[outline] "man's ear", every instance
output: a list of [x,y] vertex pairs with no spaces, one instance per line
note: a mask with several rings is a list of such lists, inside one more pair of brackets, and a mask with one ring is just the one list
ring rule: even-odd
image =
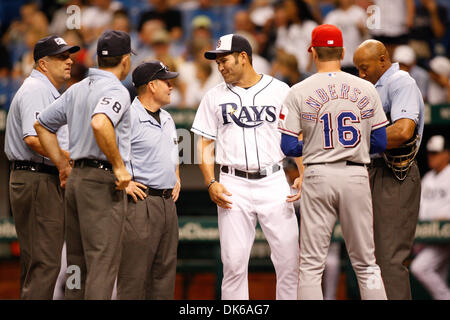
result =
[[39,59],[37,63],[40,69],[41,69],[45,72],[49,71],[48,70],[45,59],[44,58],[40,58],[42,59]]
[[342,54],[340,60],[343,60],[345,56],[346,50],[345,52],[345,47],[343,47]]
[[149,90],[152,94],[155,94],[156,90],[156,80],[152,80],[154,81],[150,81],[147,85]]
[[311,51],[313,57],[313,61],[317,59],[318,59],[318,57],[316,49],[313,47],[312,46]]
[[125,68],[127,64],[127,60],[130,59],[130,55],[127,54],[123,56],[121,60],[121,63]]

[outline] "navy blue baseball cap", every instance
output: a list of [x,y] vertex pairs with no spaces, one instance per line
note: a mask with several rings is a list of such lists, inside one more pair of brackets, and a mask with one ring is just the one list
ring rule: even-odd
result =
[[39,40],[34,47],[33,54],[34,61],[36,62],[40,59],[46,56],[51,56],[59,54],[68,50],[70,53],[74,53],[80,50],[80,46],[69,46],[64,39],[60,37],[55,35],[50,36],[46,37]]
[[133,85],[137,88],[142,85],[146,84],[151,81],[157,79],[165,80],[172,79],[178,76],[178,72],[171,72],[162,62],[155,60],[156,61],[145,62],[141,64],[133,71],[132,75],[132,79]]
[[132,52],[130,53],[136,54],[131,48],[131,41],[130,37],[126,32],[114,30],[107,30],[101,35],[97,43],[97,55],[101,57],[110,57],[119,56]]
[[242,36],[237,34],[229,34],[223,36],[219,39],[215,50],[208,51],[204,53],[205,58],[211,60],[216,60],[217,54],[239,52],[246,52],[249,57],[253,56],[252,55],[252,48],[248,40]]

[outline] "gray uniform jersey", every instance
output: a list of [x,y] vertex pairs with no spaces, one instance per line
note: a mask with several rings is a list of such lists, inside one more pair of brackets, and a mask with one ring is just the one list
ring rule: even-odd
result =
[[71,133],[69,144],[69,150],[72,159],[76,160],[84,158],[104,160],[108,160],[98,146],[91,125],[91,118],[96,114],[103,113],[110,119],[114,127],[118,148],[124,162],[129,161],[130,153],[130,116],[129,112],[130,104],[130,98],[127,90],[115,75],[107,71],[90,68],[88,77],[76,84],[70,87],[59,99],[53,103],[42,113],[38,117],[39,123],[52,132],[55,132],[58,128],[67,123]]
[[[40,155],[27,146],[23,139],[29,136],[38,136],[33,126],[38,116],[43,110],[60,96],[58,91],[44,74],[34,69],[30,75],[24,82],[17,92],[13,99],[7,118],[5,142],[5,152],[9,160],[24,160],[53,165],[50,160]],[[62,149],[68,150],[68,130],[67,126],[62,126],[57,132],[58,141]]]
[[302,131],[304,135],[303,161],[305,164],[342,161],[347,160],[359,163],[369,163],[370,135],[372,131],[388,124],[379,96],[373,85],[369,82],[344,72],[333,72],[331,73],[318,73],[293,86],[283,104],[280,115],[279,130],[283,133],[297,137]]

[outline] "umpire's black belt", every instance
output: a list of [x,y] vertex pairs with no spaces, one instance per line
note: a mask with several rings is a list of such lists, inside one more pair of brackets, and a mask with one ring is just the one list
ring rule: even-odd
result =
[[[349,166],[360,166],[364,167],[365,165],[366,164],[360,163],[359,163],[351,161],[345,161],[346,165]],[[325,165],[328,163],[322,162],[318,163],[308,163],[307,166],[320,165]]]
[[[228,166],[222,166],[221,169],[222,172],[227,173],[233,174],[233,172],[235,176],[242,177],[247,179],[251,179],[251,180],[264,178],[268,176],[269,174],[266,169],[256,172],[249,172],[243,171],[236,169],[232,170],[232,168]],[[274,173],[280,170],[281,166],[275,163],[272,167],[272,171],[271,173]]]
[[87,167],[91,167],[101,169],[112,172],[112,166],[110,162],[103,160],[92,159],[88,159],[84,158],[84,159],[75,160],[74,163],[74,167],[80,168]]
[[145,186],[148,188],[143,191],[147,194],[145,195],[159,196],[164,198],[167,199],[171,197],[173,189],[155,189],[148,186]]
[[11,162],[10,166],[11,170],[25,170],[35,172],[45,173],[50,174],[57,175],[59,174],[58,169],[54,166],[47,165],[42,163],[38,163],[30,161],[16,160]]

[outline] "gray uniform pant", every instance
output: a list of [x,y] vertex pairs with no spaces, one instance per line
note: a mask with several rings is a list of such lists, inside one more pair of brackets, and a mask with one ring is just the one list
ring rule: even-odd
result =
[[[114,284],[119,268],[123,227],[127,204],[125,191],[115,189],[115,177],[110,171],[89,167],[78,168],[74,167],[66,185],[66,233],[67,263],[69,272],[72,266],[78,267],[81,273],[80,286],[76,285],[78,281],[69,274],[65,291],[65,299],[111,299]],[[73,276],[77,274],[74,270]]]
[[413,164],[405,180],[400,181],[394,176],[392,171],[386,165],[382,159],[373,160],[369,170],[371,186],[374,218],[374,232],[376,260],[381,269],[382,276],[385,284],[388,299],[397,300],[411,300],[411,294],[409,272],[405,264],[410,255],[414,239],[418,218],[421,188],[420,174],[416,163]]
[[135,204],[131,199],[128,204],[128,212],[125,223],[125,228],[122,249],[122,255],[117,284],[117,299],[162,299],[166,300],[174,298],[178,240],[178,222],[175,203],[172,199],[148,195],[145,200],[139,200]]
[[21,170],[13,170],[10,175],[10,202],[20,247],[20,282],[21,286],[20,299],[52,299],[55,285],[60,269],[61,255],[64,238],[64,199],[58,176],[50,174]]
[[345,242],[353,268],[356,274],[362,299],[386,299],[386,294],[380,274],[380,269],[375,260],[373,232],[373,216],[368,173],[366,167],[349,165],[344,162],[306,166],[302,189],[302,196],[300,200],[300,250],[299,299],[323,299],[321,282],[333,229],[337,218],[339,218]]

